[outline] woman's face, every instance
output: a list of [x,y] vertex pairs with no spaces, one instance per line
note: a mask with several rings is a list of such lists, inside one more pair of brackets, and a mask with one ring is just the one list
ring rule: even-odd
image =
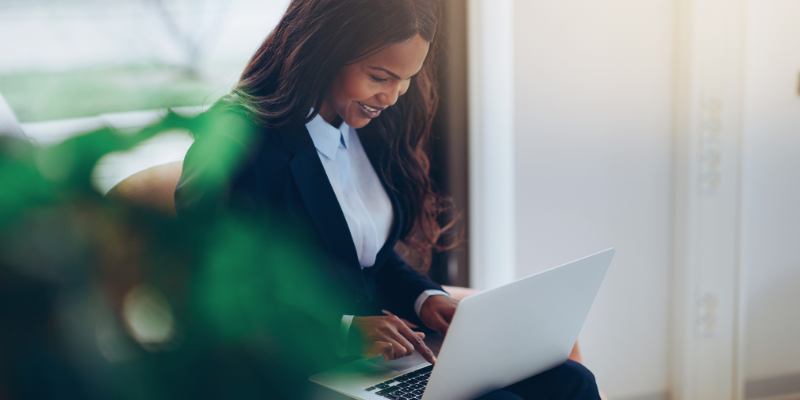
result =
[[320,110],[320,114],[328,123],[332,123],[338,114],[349,126],[357,129],[365,126],[374,118],[378,117],[381,111],[394,104],[408,89],[411,78],[421,69],[430,45],[422,36],[418,35],[410,40],[390,46],[364,60],[345,66],[334,79],[331,89]]

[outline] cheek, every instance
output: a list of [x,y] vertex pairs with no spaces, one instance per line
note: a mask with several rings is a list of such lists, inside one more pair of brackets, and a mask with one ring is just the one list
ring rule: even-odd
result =
[[368,79],[364,79],[363,74],[357,73],[344,74],[342,81],[341,80],[340,94],[341,92],[340,101],[343,103],[350,103],[354,101],[364,101],[375,95],[377,91],[375,89]]
[[409,80],[405,81],[404,81],[400,89],[399,94],[401,96],[405,94],[408,90],[410,86],[411,81]]

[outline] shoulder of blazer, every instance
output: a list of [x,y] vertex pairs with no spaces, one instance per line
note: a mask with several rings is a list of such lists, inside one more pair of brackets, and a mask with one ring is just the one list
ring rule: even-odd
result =
[[313,148],[313,143],[304,125],[277,128],[260,125],[253,121],[243,107],[236,106],[213,111],[203,123],[202,134],[195,136],[195,143],[207,142],[210,147],[215,143],[225,142],[225,147],[236,147],[240,153],[239,160],[240,168],[272,166],[286,162],[296,153],[304,148],[309,146]]
[[297,125],[293,126],[277,129],[277,134],[280,138],[282,145],[293,155],[305,149],[314,148],[314,144],[305,125]]

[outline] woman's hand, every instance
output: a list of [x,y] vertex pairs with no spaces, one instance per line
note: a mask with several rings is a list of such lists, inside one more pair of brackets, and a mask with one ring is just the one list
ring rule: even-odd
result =
[[414,332],[397,316],[392,315],[388,316],[354,317],[351,326],[348,350],[353,354],[358,354],[363,357],[368,358],[383,355],[386,361],[397,359],[412,354],[414,350],[418,351],[426,361],[435,364],[436,360],[432,352],[424,343],[424,333]]
[[458,305],[459,301],[454,299],[449,296],[441,295],[434,295],[425,300],[420,310],[420,319],[428,328],[432,329],[445,336]]

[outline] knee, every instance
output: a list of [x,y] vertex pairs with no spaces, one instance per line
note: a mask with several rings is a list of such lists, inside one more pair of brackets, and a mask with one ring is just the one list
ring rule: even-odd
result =
[[599,393],[593,374],[581,364],[569,360],[558,366],[508,387],[507,390],[525,399],[534,398],[541,398],[567,400],[599,400]]
[[502,389],[501,390],[497,390],[484,395],[474,400],[523,400],[522,398],[512,393]]
[[595,378],[591,371],[581,364],[571,360],[567,360],[564,364],[556,368],[554,372],[559,375],[560,379],[571,383],[569,386],[589,397],[580,396],[580,398],[599,398],[598,390]]
[[577,362],[568,359],[565,363],[557,368],[562,369],[561,373],[575,378],[576,379],[584,379],[589,382],[595,383],[595,378],[592,372],[583,365]]

